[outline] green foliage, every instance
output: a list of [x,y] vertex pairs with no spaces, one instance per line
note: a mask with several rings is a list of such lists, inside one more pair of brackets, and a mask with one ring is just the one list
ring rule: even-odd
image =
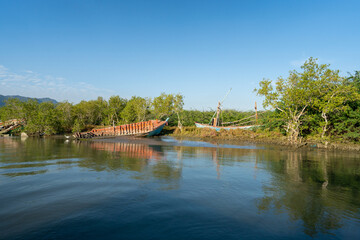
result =
[[[194,124],[194,122],[204,123],[208,123],[210,120],[213,114],[213,111],[206,111],[188,110],[184,110],[182,113],[183,122],[182,122],[184,126],[193,126]],[[169,119],[172,120],[172,119],[173,118]]]
[[[31,115],[27,119],[26,123],[25,130],[28,134],[35,135],[40,135],[42,134],[51,135],[59,132],[60,127],[60,123],[58,118],[58,114],[59,115],[55,106],[52,102],[45,102],[38,104],[37,102],[33,102],[33,104],[29,104],[30,110]],[[29,103],[28,101],[24,103]]]
[[9,98],[11,99],[5,100],[5,106],[1,107],[0,118],[2,121],[6,121],[12,119],[24,119],[25,117],[25,115],[24,102],[23,102],[18,99],[14,98]]
[[299,72],[295,70],[291,71],[288,77],[286,78],[279,77],[275,84],[275,89],[270,80],[264,80],[259,83],[260,87],[259,89],[255,89],[258,95],[266,97],[263,104],[266,107],[270,106],[274,109],[280,110],[279,114],[283,117],[286,123],[285,128],[291,142],[297,142],[300,132],[301,118],[306,114],[307,108],[313,105],[318,96],[318,80],[322,78],[322,76],[327,69],[328,65],[319,65],[316,63],[316,59],[311,58],[301,67],[303,71]]
[[360,91],[360,71],[355,71],[354,74],[350,74],[350,76],[345,80],[349,83],[348,84],[352,85],[356,88],[359,93]]
[[[329,65],[319,64],[311,57],[302,67],[300,72],[292,70],[287,78],[280,78],[274,83],[269,80],[264,80],[259,83],[258,95],[264,96],[264,106],[273,108],[273,110],[260,113],[258,122],[260,126],[255,132],[261,136],[275,136],[280,137],[287,134],[290,140],[294,141],[299,137],[310,137],[314,139],[322,137],[327,140],[332,138],[355,142],[360,140],[360,71],[356,71],[346,78],[340,76],[339,71],[329,69]],[[169,117],[169,126],[187,127],[183,134],[187,136],[213,136],[213,132],[205,130],[203,132],[194,126],[194,122],[209,123],[215,111],[183,110],[184,102],[184,96],[180,94],[163,94],[153,99],[134,96],[129,100],[117,96],[113,96],[106,100],[99,96],[96,100],[82,101],[77,104],[66,102],[56,103],[46,102],[40,103],[34,100],[23,101],[13,98],[7,100],[5,106],[0,107],[0,119],[4,121],[12,119],[22,119],[25,124],[24,129],[28,134],[37,135],[84,131],[96,126],[137,122],[155,118],[162,119]],[[233,110],[223,110],[220,115],[220,123],[237,121],[249,117],[250,122],[245,121],[236,124],[245,125],[254,125],[253,111],[244,112]],[[224,131],[216,134],[216,136],[229,137],[244,135],[239,133]],[[176,129],[175,133],[181,131]]]
[[283,119],[284,123],[283,126],[288,136],[290,141],[296,143],[300,135],[310,134],[316,132],[320,132],[323,139],[331,127],[331,122],[329,122],[329,115],[337,112],[345,110],[350,107],[346,104],[352,101],[360,99],[360,95],[356,87],[358,83],[358,73],[347,79],[339,75],[339,71],[329,69],[329,65],[317,63],[317,59],[309,58],[301,68],[301,73],[295,70],[291,71],[287,78],[279,77],[274,85],[271,80],[264,80],[259,83],[260,88],[255,90],[257,94],[265,98],[263,103],[264,107],[271,107],[276,110],[279,119]]
[[169,116],[170,114],[174,112],[174,95],[172,94],[168,94],[162,93],[161,95],[153,99],[152,106],[153,112],[155,116],[157,119],[161,119],[165,116]]
[[25,126],[24,130],[31,135],[48,135],[69,132],[79,132],[89,127],[87,126],[112,124],[113,120],[116,123],[123,121],[120,116],[128,101],[118,96],[113,96],[107,101],[100,97],[95,100],[83,101],[75,105],[68,102],[63,102],[55,104],[51,102],[40,102],[30,99],[27,101],[21,101],[15,98],[8,99],[3,107],[0,108],[0,119],[4,121],[12,119],[20,119],[24,120]]
[[56,105],[57,114],[58,112],[57,118],[59,122],[59,131],[62,132],[70,132],[72,129],[74,121],[73,110],[73,106],[71,103],[67,102],[61,102]]
[[59,114],[56,108],[54,103],[50,102],[44,102],[40,103],[37,101],[31,99],[25,102],[15,99],[9,99],[4,107],[1,108],[1,119],[5,120],[14,119],[23,119],[25,123],[25,131],[31,135],[46,134],[50,135],[58,132],[61,125],[58,118]]
[[124,119],[125,123],[129,123],[136,122],[145,121],[150,113],[149,108],[151,104],[151,99],[134,96],[127,102],[127,103],[121,114],[122,118]]
[[111,125],[113,122],[117,124],[121,123],[121,113],[124,109],[126,107],[127,101],[127,100],[118,96],[111,96],[108,102],[108,108],[106,109],[106,113],[107,117],[106,122],[107,125]]
[[79,119],[75,119],[72,129],[72,132],[76,133],[77,132],[81,132],[85,127],[85,125],[81,123]]
[[161,95],[155,98],[154,99],[152,103],[152,109],[153,113],[157,119],[163,119],[164,117],[168,117],[172,115],[173,118],[175,118],[175,114],[177,119],[177,124],[181,129],[182,124],[181,122],[180,113],[182,113],[184,104],[183,99],[184,97],[180,94],[175,95],[173,94],[168,94],[162,93]]
[[358,108],[354,110],[352,109],[348,111],[344,112],[340,112],[332,117],[331,120],[333,124],[332,134],[336,136],[342,136],[345,140],[354,141],[359,141],[360,139],[360,108]]
[[259,120],[260,129],[263,131],[279,131],[284,135],[287,133],[283,127],[285,125],[285,121],[284,120],[279,112],[279,110],[274,110],[276,111],[268,111],[262,114]]

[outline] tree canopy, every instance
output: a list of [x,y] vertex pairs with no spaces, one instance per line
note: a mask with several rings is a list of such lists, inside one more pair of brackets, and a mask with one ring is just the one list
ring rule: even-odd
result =
[[331,65],[323,64],[318,64],[317,59],[309,58],[301,67],[301,71],[294,70],[290,72],[287,78],[280,77],[274,82],[270,80],[264,80],[259,83],[259,89],[255,89],[257,94],[264,97],[263,107],[271,107],[277,110],[279,117],[285,121],[284,127],[289,137],[289,140],[294,143],[298,142],[303,125],[304,116],[309,112],[319,114],[323,120],[318,131],[320,131],[323,138],[327,132],[329,123],[328,118],[330,113],[346,110],[347,106],[346,103],[355,99],[359,99],[359,93],[354,84],[346,84],[350,81],[339,75],[339,70],[333,70],[328,67]]

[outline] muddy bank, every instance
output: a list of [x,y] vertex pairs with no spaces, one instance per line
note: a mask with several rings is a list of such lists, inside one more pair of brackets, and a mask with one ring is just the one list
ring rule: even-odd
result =
[[142,144],[152,146],[152,145],[157,146],[173,146],[194,147],[219,148],[228,148],[251,149],[264,149],[264,146],[255,143],[243,142],[227,140],[220,140],[195,138],[181,137],[183,138],[168,136],[162,136],[158,137],[145,138],[125,137],[120,137],[104,139],[93,139],[88,141],[114,143]]
[[318,149],[337,150],[346,151],[360,151],[360,144],[356,143],[348,143],[332,141],[326,141],[310,139],[302,139],[301,142],[294,144],[288,141],[287,137],[278,132],[256,132],[248,130],[241,130],[243,129],[216,132],[215,130],[208,129],[186,128],[182,131],[176,130],[171,133],[168,130],[167,134],[174,137],[179,138],[187,138],[200,139],[206,141],[215,141],[220,142],[224,141],[229,142],[236,144],[267,144],[285,147],[291,149],[302,149],[306,148],[311,149],[317,148]]
[[287,140],[281,139],[264,139],[266,138],[258,139],[255,138],[249,139],[244,138],[240,139],[235,139],[213,138],[206,137],[202,138],[194,136],[192,137],[167,136],[163,135],[163,136],[148,138],[122,137],[103,139],[93,139],[89,141],[113,143],[129,143],[159,146],[174,146],[195,147],[218,148],[228,148],[251,149],[277,149],[293,151],[302,150],[309,150],[320,149],[328,151],[347,151],[356,152],[360,151],[360,146],[357,144],[342,144],[328,143],[328,144],[313,142],[305,142],[297,144],[290,144]]
[[[248,130],[240,130],[222,131],[218,132],[205,129],[200,129],[193,127],[187,127],[181,132],[172,127],[165,127],[161,136],[151,137],[152,138],[128,137],[117,137],[97,139],[80,140],[83,141],[92,141],[113,142],[132,143],[150,145],[173,146],[206,147],[255,148],[261,147],[262,148],[274,147],[286,150],[309,149],[318,149],[342,151],[360,152],[360,143],[348,143],[332,141],[322,141],[311,139],[303,139],[299,144],[292,144],[288,141],[287,137],[278,132],[256,132]],[[43,137],[56,138],[65,138],[65,135],[55,135],[51,136],[45,136]],[[65,139],[72,138],[69,134]]]

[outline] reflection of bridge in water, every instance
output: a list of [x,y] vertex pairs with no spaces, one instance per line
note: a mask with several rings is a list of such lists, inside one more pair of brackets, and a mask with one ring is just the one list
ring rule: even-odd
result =
[[117,142],[113,143],[105,142],[91,142],[90,144],[91,148],[98,150],[102,150],[110,152],[119,153],[123,154],[128,157],[135,158],[150,159],[161,160],[163,157],[160,146],[154,146],[142,144],[135,143]]

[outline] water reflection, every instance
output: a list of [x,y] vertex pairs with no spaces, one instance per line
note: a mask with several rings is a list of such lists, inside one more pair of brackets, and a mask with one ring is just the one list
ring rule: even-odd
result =
[[120,153],[124,156],[131,157],[131,158],[152,159],[160,160],[163,158],[162,149],[158,146],[154,146],[142,144],[132,143],[116,142],[112,143],[106,142],[91,142],[90,144],[91,148],[98,150],[102,150],[110,152],[119,153]]
[[[160,188],[166,190],[175,189],[179,187],[179,180],[181,177],[182,170],[181,165],[178,165],[175,161],[167,159],[164,155],[164,151],[162,146],[139,144],[135,142],[127,143],[129,142],[117,142],[113,143],[109,142],[91,142],[87,144],[97,152],[103,152],[102,158],[85,158],[83,161],[79,162],[79,166],[89,168],[98,171],[108,171],[115,172],[119,170],[123,170],[137,172],[138,174],[132,177],[139,180],[146,180],[157,179],[164,185]],[[81,142],[76,144],[87,145]]]
[[[188,140],[183,146],[181,141],[137,140],[118,142],[87,142],[65,141],[61,139],[44,139],[30,138],[23,140],[15,138],[0,138],[0,185],[2,191],[9,192],[5,184],[13,184],[12,189],[20,188],[15,182],[33,181],[42,185],[44,181],[59,183],[65,181],[57,188],[47,184],[45,192],[49,191],[54,195],[79,194],[84,188],[90,191],[94,183],[88,180],[87,173],[97,178],[114,179],[111,186],[105,180],[93,195],[102,194],[101,201],[112,197],[105,194],[124,191],[127,186],[132,186],[131,191],[141,191],[132,200],[146,202],[148,195],[155,194],[161,195],[156,203],[171,204],[171,202],[161,202],[172,194],[178,194],[175,199],[183,199],[186,194],[194,198],[192,202],[185,201],[183,205],[200,202],[202,208],[208,200],[210,191],[212,201],[206,211],[222,212],[225,208],[232,213],[237,212],[251,219],[256,219],[260,222],[270,215],[272,220],[266,224],[273,224],[285,214],[290,221],[301,225],[300,231],[311,237],[336,235],[347,230],[347,236],[356,236],[359,232],[360,220],[360,159],[358,155],[350,153],[312,150],[297,151],[272,147],[242,146],[220,147],[214,143],[194,143],[195,147]],[[77,184],[72,183],[74,176],[70,174],[80,175],[76,180]],[[203,214],[192,208],[194,216]],[[247,212],[247,209],[255,208],[254,212]],[[75,188],[73,192],[64,188]],[[58,173],[62,179],[55,179]],[[241,221],[234,216],[234,222]],[[18,197],[20,190],[12,198]],[[6,211],[0,209],[0,215]]]
[[340,154],[318,151],[307,152],[307,151],[285,152],[273,152],[263,153],[262,158],[263,162],[269,163],[268,159],[272,159],[271,164],[267,164],[268,170],[272,172],[272,177],[269,183],[265,183],[263,187],[264,196],[257,200],[257,206],[260,212],[272,211],[278,214],[286,211],[292,221],[301,220],[306,234],[313,237],[320,233],[332,234],[333,231],[342,227],[347,218],[359,220],[360,194],[359,196],[360,185],[359,177],[360,163],[358,158],[344,153]]

